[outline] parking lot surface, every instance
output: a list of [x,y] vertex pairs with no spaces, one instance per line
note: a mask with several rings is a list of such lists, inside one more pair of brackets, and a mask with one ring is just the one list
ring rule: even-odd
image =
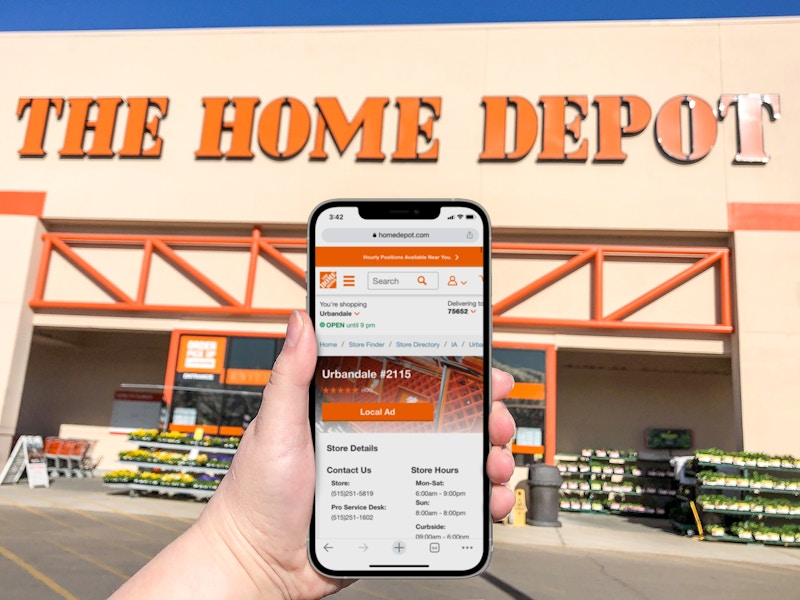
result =
[[[678,596],[693,598],[800,598],[800,549],[700,542],[666,532],[663,521],[652,519],[626,519],[610,515],[561,515],[562,528],[495,526],[495,552],[490,568],[484,575],[466,580],[405,580],[361,581],[336,596],[342,600],[393,599],[564,599],[672,599]],[[57,481],[49,488],[30,489],[24,484],[0,487],[0,597],[6,600],[104,599],[195,520],[205,504],[187,500],[109,494],[98,479]]]

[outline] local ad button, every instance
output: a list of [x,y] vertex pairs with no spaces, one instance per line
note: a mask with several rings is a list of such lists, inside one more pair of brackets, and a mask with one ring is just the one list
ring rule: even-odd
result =
[[434,421],[434,404],[429,402],[413,403],[384,403],[324,402],[322,406],[322,421]]

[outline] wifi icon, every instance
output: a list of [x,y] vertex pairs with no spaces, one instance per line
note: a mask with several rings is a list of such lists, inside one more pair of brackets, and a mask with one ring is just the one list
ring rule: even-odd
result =
[[464,215],[463,214],[459,214],[457,215],[459,220],[463,219]]

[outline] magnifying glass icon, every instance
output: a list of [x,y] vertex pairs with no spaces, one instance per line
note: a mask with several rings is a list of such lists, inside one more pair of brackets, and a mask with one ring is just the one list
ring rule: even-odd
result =
[[417,277],[417,280],[419,284],[427,286],[427,282],[424,276],[422,275],[421,275]]

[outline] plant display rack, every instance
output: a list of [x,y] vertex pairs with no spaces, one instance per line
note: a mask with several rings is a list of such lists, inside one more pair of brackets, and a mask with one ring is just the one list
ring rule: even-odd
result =
[[677,491],[674,472],[667,459],[642,458],[634,451],[583,449],[580,455],[556,454],[556,465],[562,475],[563,481],[560,493],[560,507],[561,511],[652,516],[666,517],[668,505],[675,501]]
[[137,430],[129,434],[129,440],[137,444],[137,449],[120,452],[119,460],[131,468],[108,472],[104,477],[104,483],[109,489],[126,490],[132,495],[144,493],[155,493],[165,495],[187,495],[199,500],[207,499],[213,494],[228,469],[238,446],[239,437],[204,436],[197,441],[192,434],[150,430]]
[[791,546],[800,546],[800,459],[790,456],[775,456],[756,453],[734,453],[710,449],[697,451],[695,456],[696,483],[694,500],[699,510],[698,519],[704,533],[703,539],[710,541],[746,542]]

